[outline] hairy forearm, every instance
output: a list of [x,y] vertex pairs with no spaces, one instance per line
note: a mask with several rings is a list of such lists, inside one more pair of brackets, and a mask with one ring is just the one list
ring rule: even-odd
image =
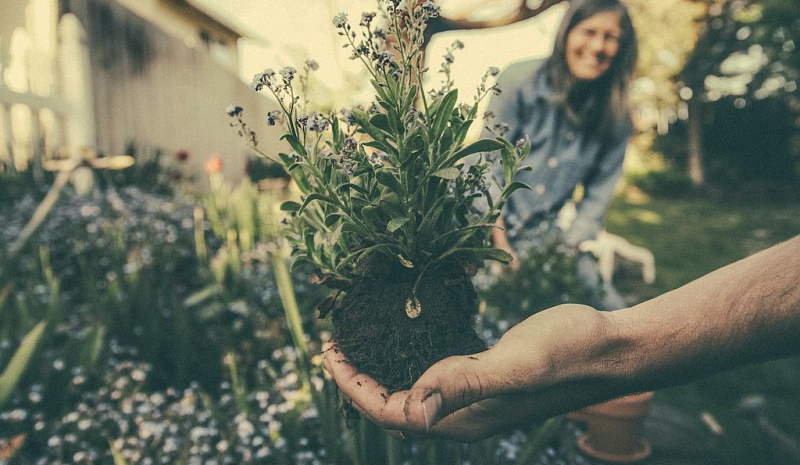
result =
[[669,293],[631,308],[606,314],[610,324],[609,341],[604,352],[605,365],[627,390],[649,390],[683,382],[736,366],[800,353],[800,236],[716,271]]

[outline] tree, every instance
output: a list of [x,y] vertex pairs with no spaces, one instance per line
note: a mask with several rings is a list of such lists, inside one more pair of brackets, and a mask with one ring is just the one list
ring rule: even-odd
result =
[[475,15],[479,9],[489,9],[493,4],[507,4],[507,1],[490,0],[481,2],[461,2],[457,0],[440,0],[436,3],[443,4],[447,7],[442,15],[430,21],[425,32],[426,42],[436,33],[455,30],[462,30],[481,29],[511,25],[517,22],[529,19],[566,0],[542,0],[534,7],[529,6],[527,0],[518,0],[515,8],[504,8],[505,12],[498,15],[476,19]]
[[698,20],[699,38],[683,69],[676,78],[680,94],[687,102],[689,110],[688,127],[689,146],[688,167],[689,176],[696,185],[702,185],[706,179],[705,160],[703,148],[705,116],[710,110],[709,104],[727,97],[735,108],[740,109],[751,103],[767,99],[775,99],[797,113],[800,107],[797,95],[797,85],[800,56],[795,48],[800,35],[800,3],[795,0],[737,0],[731,1],[693,0],[705,6],[705,13]]

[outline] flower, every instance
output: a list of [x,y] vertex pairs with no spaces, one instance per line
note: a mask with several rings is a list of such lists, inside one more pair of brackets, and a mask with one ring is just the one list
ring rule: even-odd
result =
[[288,85],[292,80],[297,71],[294,67],[286,66],[279,71],[284,82],[284,84]]
[[376,13],[374,12],[363,12],[361,18],[360,25],[365,27],[369,26],[369,25],[376,15]]
[[327,130],[330,124],[324,115],[313,113],[309,116],[308,130],[316,132],[322,132]]
[[319,65],[315,60],[309,59],[305,61],[305,66],[310,70],[315,71],[319,69]]
[[441,12],[441,7],[436,5],[430,0],[426,0],[421,6],[423,13],[427,15],[428,18],[435,18],[439,16]]
[[347,14],[343,12],[342,12],[338,14],[333,18],[333,24],[338,28],[344,28],[347,23]]
[[257,91],[261,90],[265,87],[272,88],[272,79],[276,73],[273,70],[268,68],[261,72],[254,75],[253,79],[251,83],[251,88]]
[[205,165],[205,169],[209,174],[213,174],[221,172],[224,164],[222,158],[219,156],[212,156],[206,160]]
[[495,67],[491,67],[488,69],[488,73],[493,77],[496,77],[499,73],[499,68]]
[[391,52],[387,51],[382,51],[384,52],[377,53],[372,56],[374,62],[379,66],[383,68],[388,67],[392,61],[393,56]]
[[282,121],[283,117],[283,112],[279,110],[272,110],[268,112],[266,116],[267,120],[267,124],[270,126],[275,126],[277,121],[278,122]]
[[231,104],[226,108],[226,112],[228,115],[232,117],[240,115],[243,111],[241,107]]
[[180,161],[186,161],[189,157],[189,152],[183,149],[181,149],[175,152],[175,158]]

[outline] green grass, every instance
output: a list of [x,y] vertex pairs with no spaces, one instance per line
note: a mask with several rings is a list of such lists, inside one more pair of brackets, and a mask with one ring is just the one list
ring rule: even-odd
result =
[[[800,203],[752,204],[696,198],[675,200],[653,199],[643,203],[633,203],[620,198],[615,200],[606,218],[606,226],[608,230],[652,251],[656,260],[657,278],[652,287],[642,284],[633,267],[625,266],[614,280],[623,294],[634,303],[676,288],[716,269],[799,234],[800,230]],[[737,404],[745,395],[760,394],[765,395],[767,417],[783,432],[800,442],[800,423],[794,418],[800,410],[800,358],[790,358],[745,367],[658,392],[657,399],[699,419],[701,412],[710,412],[723,427],[723,434],[712,439],[714,451],[719,455],[719,463],[748,465],[777,463],[772,454],[772,447],[752,422],[737,416]]]

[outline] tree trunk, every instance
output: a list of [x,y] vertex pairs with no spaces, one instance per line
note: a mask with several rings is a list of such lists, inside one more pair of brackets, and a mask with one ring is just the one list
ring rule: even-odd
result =
[[705,172],[703,162],[704,158],[703,147],[703,132],[702,103],[699,102],[689,103],[688,122],[689,153],[688,162],[688,175],[695,186],[703,186],[705,182]]

